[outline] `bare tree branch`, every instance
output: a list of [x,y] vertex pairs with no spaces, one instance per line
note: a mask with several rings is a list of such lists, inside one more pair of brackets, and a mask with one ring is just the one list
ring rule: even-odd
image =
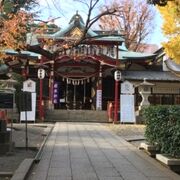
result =
[[151,32],[154,26],[153,27],[154,21],[154,11],[153,11],[151,6],[149,6],[145,3],[141,2],[137,2],[132,0],[118,0],[111,4],[109,8],[112,7],[120,5],[123,7],[119,13],[119,16],[113,16],[113,17],[109,15],[101,18],[99,23],[101,28],[111,31],[115,29],[120,31],[125,37],[125,43],[127,48],[131,50],[137,50],[141,43],[141,42],[145,40],[146,38]]
[[[51,52],[48,50],[43,49],[43,47],[38,45],[33,46],[24,44],[22,49],[18,44],[18,49],[21,50],[21,49],[25,50],[25,49],[33,52],[38,53],[48,58],[49,59],[54,59],[57,54],[61,51],[63,51],[66,49],[70,49],[73,47],[75,47],[82,43],[84,43],[89,37],[87,36],[89,30],[92,26],[95,23],[101,18],[106,15],[116,15],[117,11],[118,13],[118,8],[110,8],[106,6],[102,7],[103,11],[99,13],[100,14],[94,16],[94,12],[100,3],[100,0],[74,0],[80,3],[82,3],[88,7],[87,18],[85,22],[85,25],[82,34],[81,38],[73,41],[64,39],[63,43],[58,46],[61,46],[57,48],[56,52]],[[33,18],[32,21],[38,21],[43,23],[46,24],[49,22],[38,19]],[[27,2],[32,0],[23,0]],[[1,1],[2,4],[5,1]],[[28,20],[25,22],[28,23]],[[33,0],[31,1],[35,1],[37,0]],[[49,39],[49,41],[53,41],[51,40]],[[48,39],[47,40],[48,42]]]
[[[74,47],[82,43],[87,39],[87,35],[89,30],[92,26],[95,23],[102,17],[106,15],[116,15],[117,11],[118,12],[117,8],[110,8],[106,7],[106,9],[98,14],[97,16],[91,18],[93,10],[94,10],[97,5],[99,1],[100,0],[92,1],[94,0],[90,0],[89,5],[89,7],[87,17],[85,24],[85,26],[83,32],[83,33],[80,39],[73,44],[71,44],[71,47]],[[81,2],[81,0],[77,0],[80,2]]]

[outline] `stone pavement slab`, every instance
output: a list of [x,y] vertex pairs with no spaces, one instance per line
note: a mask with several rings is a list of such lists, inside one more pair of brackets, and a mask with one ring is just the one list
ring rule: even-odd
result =
[[41,161],[35,165],[29,176],[28,180],[178,180],[180,177],[154,160],[120,137],[111,132],[107,127],[102,124],[96,123],[81,123],[61,122],[56,124],[44,148]]

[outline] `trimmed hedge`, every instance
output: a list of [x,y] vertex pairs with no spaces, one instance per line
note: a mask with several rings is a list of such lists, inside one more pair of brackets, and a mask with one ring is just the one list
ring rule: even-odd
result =
[[157,145],[160,147],[161,153],[164,153],[168,155],[180,158],[180,106],[169,106],[159,105],[157,106],[150,106],[144,109],[143,110],[143,116],[146,125],[145,136],[148,142],[152,144]]

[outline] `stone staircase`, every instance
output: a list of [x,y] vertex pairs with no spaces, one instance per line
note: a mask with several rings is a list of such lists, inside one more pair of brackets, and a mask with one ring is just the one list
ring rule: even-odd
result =
[[55,121],[62,122],[60,121],[65,122],[108,122],[108,120],[107,111],[102,111],[84,110],[48,110],[47,112],[46,110],[45,121],[52,122],[57,122]]

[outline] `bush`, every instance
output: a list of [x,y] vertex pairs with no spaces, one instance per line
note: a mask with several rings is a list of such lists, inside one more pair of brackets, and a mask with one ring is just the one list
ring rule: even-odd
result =
[[143,110],[143,116],[146,125],[145,136],[148,142],[155,145],[158,144],[159,148],[160,146],[161,153],[163,153],[176,157],[180,157],[180,106],[166,106],[161,105],[157,106],[150,106],[144,109]]

